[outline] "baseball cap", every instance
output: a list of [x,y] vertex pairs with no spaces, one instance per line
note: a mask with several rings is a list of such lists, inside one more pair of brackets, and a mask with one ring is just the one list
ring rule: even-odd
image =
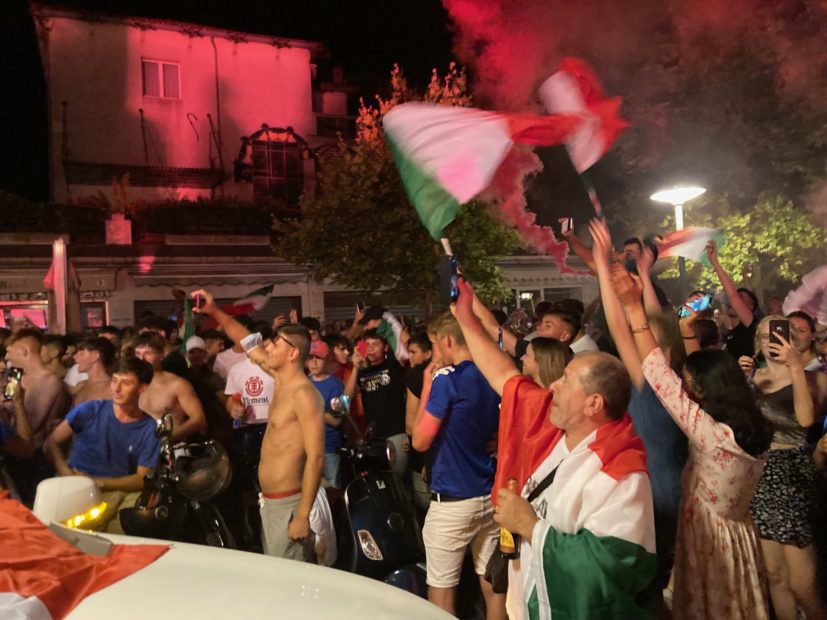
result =
[[206,350],[206,345],[204,339],[198,336],[191,336],[186,342],[186,351],[188,352],[193,349],[197,349]]
[[365,310],[362,318],[360,319],[359,323],[363,325],[367,324],[370,320],[382,319],[383,315],[387,310],[387,308],[380,306],[371,306]]
[[319,340],[311,342],[310,350],[308,355],[317,357],[323,359],[327,359],[329,352],[329,346],[323,341]]

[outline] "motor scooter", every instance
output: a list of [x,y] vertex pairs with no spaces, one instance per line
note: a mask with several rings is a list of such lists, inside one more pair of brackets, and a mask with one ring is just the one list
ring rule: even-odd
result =
[[424,551],[420,527],[411,495],[400,474],[406,470],[406,450],[401,436],[385,440],[362,439],[353,446],[340,448],[344,469],[350,469],[353,477],[344,490],[341,501],[333,504],[334,522],[339,543],[337,567],[361,575],[384,581],[423,597],[428,596],[425,582]]
[[124,532],[129,535],[180,541],[225,548],[236,548],[236,544],[220,512],[211,500],[226,489],[232,477],[232,470],[228,455],[220,443],[214,441],[172,445],[172,415],[166,414],[159,420],[156,432],[161,441],[161,451],[158,466],[145,480],[144,490],[134,507],[122,509],[119,514],[120,523]]

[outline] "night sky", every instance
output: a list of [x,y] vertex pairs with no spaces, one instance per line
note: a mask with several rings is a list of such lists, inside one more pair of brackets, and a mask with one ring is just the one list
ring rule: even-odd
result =
[[[354,2],[345,0],[304,0],[297,2],[270,0],[225,1],[199,0],[66,0],[42,3],[111,14],[172,19],[247,32],[321,41],[327,52],[318,61],[321,79],[326,79],[334,66],[344,67],[346,79],[355,85],[366,99],[387,87],[389,73],[395,61],[401,65],[411,83],[420,87],[428,83],[432,68],[445,69],[450,61],[452,36],[447,15],[439,0],[378,0]],[[23,0],[5,0],[0,29],[0,145],[0,188],[37,200],[47,199],[47,147],[45,85],[27,3]]]

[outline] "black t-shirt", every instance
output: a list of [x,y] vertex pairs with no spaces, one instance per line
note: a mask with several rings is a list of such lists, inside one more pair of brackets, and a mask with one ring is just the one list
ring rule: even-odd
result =
[[728,333],[726,340],[726,350],[732,354],[736,359],[742,356],[753,357],[755,353],[754,338],[757,326],[757,322],[754,318],[751,324],[748,328],[742,323],[740,323]]
[[410,368],[405,375],[405,384],[408,390],[418,398],[420,398],[423,386],[423,381],[424,371],[429,362],[425,362]]
[[379,364],[358,370],[358,380],[365,416],[369,424],[374,424],[374,434],[376,438],[386,438],[390,436],[405,432],[405,409],[406,387],[404,376],[404,371],[395,359],[390,359]]

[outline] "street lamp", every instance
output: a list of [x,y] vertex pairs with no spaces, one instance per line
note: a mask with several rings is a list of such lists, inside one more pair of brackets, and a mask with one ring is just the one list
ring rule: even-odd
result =
[[[677,231],[683,230],[684,226],[683,215],[683,205],[687,202],[705,193],[706,189],[698,186],[691,186],[683,187],[677,186],[672,188],[658,191],[651,195],[650,199],[654,201],[673,205],[675,212],[675,222]],[[681,297],[686,295],[686,265],[684,256],[679,256],[679,284]]]

